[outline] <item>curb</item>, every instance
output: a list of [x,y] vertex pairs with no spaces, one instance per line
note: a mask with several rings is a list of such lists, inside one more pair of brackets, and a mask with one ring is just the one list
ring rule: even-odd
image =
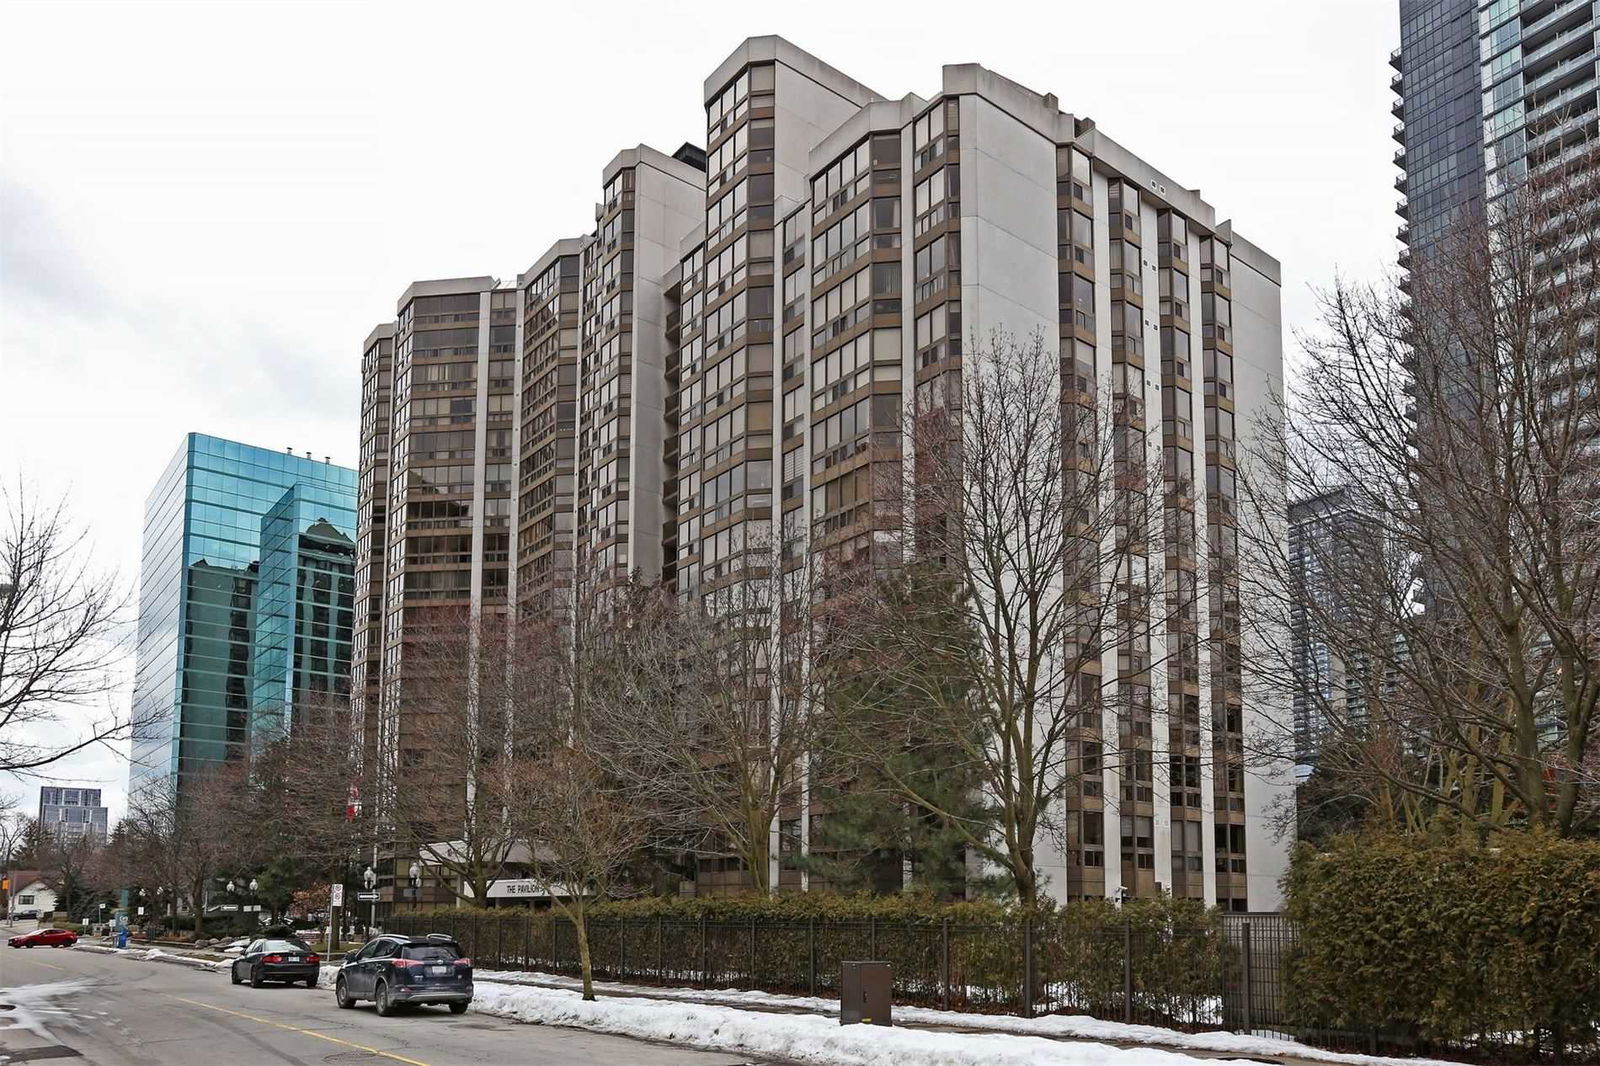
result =
[[209,960],[187,955],[178,955],[163,951],[159,948],[143,949],[136,948],[120,949],[110,946],[78,944],[75,949],[97,954],[119,956],[131,961],[148,962],[160,962],[170,964],[181,965],[216,973],[220,968],[218,964],[229,960],[225,959]]

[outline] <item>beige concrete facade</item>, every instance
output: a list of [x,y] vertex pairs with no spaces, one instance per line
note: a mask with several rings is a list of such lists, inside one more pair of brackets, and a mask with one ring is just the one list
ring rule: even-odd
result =
[[[1242,910],[1276,908],[1289,844],[1272,836],[1265,814],[1292,785],[1291,766],[1244,767],[1244,736],[1287,715],[1250,704],[1242,690],[1237,578],[1198,560],[1234,557],[1236,459],[1254,418],[1283,386],[1278,266],[1201,197],[1045,96],[973,64],[945,66],[937,93],[889,100],[778,37],[744,41],[704,83],[705,154],[628,149],[605,168],[595,231],[521,276],[525,311],[537,270],[576,260],[581,286],[573,416],[535,434],[536,414],[521,420],[525,515],[516,529],[560,527],[563,492],[529,495],[527,456],[572,432],[572,558],[592,558],[614,573],[638,570],[712,602],[742,581],[764,579],[776,550],[790,568],[812,553],[894,560],[903,549],[898,516],[876,490],[905,453],[901,412],[955,390],[965,346],[998,330],[1059,344],[1063,366],[1110,394],[1134,460],[1167,470],[1165,522],[1147,546],[1140,571],[1194,609],[1154,620],[1142,647],[1106,647],[1093,679],[1126,708],[1084,721],[1074,756],[1105,767],[1064,798],[1066,830],[1039,845],[1048,893],[1059,898],[1171,892]],[[736,891],[744,877],[735,862],[703,869],[700,891]],[[802,797],[773,836],[807,841],[809,810]],[[519,377],[524,383],[548,364],[525,332]],[[518,568],[531,562],[539,539],[518,536]],[[786,869],[778,883],[801,889],[806,879]]]

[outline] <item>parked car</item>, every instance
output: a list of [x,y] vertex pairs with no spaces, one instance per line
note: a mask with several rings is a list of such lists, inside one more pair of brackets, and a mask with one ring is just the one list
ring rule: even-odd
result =
[[442,933],[419,936],[387,934],[374,938],[357,951],[346,953],[336,980],[335,996],[338,1007],[348,1009],[361,1000],[374,1000],[379,1016],[391,1016],[401,1004],[446,1004],[453,1014],[465,1013],[473,994],[472,961],[463,955],[459,943]]
[[14,920],[38,920],[40,916],[40,912],[36,909],[30,909],[28,910],[22,910],[15,912],[12,916]]
[[51,928],[44,928],[11,937],[8,942],[11,947],[16,948],[22,947],[31,948],[36,946],[67,947],[75,946],[79,938],[78,934],[70,930]]
[[231,983],[237,985],[248,981],[253,988],[260,988],[266,981],[279,981],[291,984],[303,980],[309,988],[316,988],[322,959],[303,941],[278,938],[264,938],[252,941],[245,949],[243,955],[230,964]]

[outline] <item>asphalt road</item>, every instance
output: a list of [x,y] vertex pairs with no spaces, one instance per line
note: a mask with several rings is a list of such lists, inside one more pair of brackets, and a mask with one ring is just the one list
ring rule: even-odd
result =
[[12,949],[0,943],[0,1064],[53,1060],[108,1066],[182,1066],[404,1063],[419,1066],[465,1064],[669,1066],[733,1066],[750,1060],[563,1028],[522,1024],[472,1012],[456,1017],[441,1007],[416,1009],[388,1019],[378,1017],[370,1003],[339,1011],[330,991],[270,986],[260,989],[230,985],[226,975],[178,965],[139,961],[71,949]]

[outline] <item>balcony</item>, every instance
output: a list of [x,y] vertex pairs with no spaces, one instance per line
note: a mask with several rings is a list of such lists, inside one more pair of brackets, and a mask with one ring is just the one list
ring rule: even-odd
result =
[[1564,125],[1568,117],[1586,113],[1594,108],[1596,93],[1596,85],[1591,80],[1554,95],[1527,114],[1525,124],[1531,132],[1537,127],[1542,127],[1546,121],[1552,120]]
[[1566,58],[1583,50],[1587,46],[1592,47],[1594,39],[1594,28],[1586,23],[1562,32],[1545,45],[1523,55],[1522,68],[1525,76],[1540,69],[1546,62]]
[[1404,135],[1404,122],[1395,124],[1392,130],[1392,138],[1403,146],[1405,142]]
[[1578,21],[1586,21],[1590,11],[1590,5],[1586,2],[1580,3],[1569,2],[1557,4],[1549,13],[1522,27],[1520,41],[1525,51],[1537,49],[1565,26],[1568,30]]
[[1397,215],[1403,219],[1409,220],[1409,204],[1407,199],[1402,198],[1397,205],[1395,210]]
[[1403,98],[1397,98],[1392,105],[1391,112],[1396,118],[1403,118],[1404,114],[1404,102]]
[[1402,70],[1402,49],[1396,48],[1389,54],[1389,64],[1397,71]]
[[1582,52],[1562,61],[1537,77],[1525,81],[1524,90],[1526,98],[1531,99],[1547,89],[1558,88],[1571,79],[1593,77],[1596,57],[1596,50],[1592,45]]
[[1549,165],[1544,153],[1565,144],[1570,137],[1574,143],[1586,142],[1593,134],[1593,116],[1591,107],[1581,114],[1581,121],[1562,121],[1551,124],[1549,129],[1537,135],[1529,135],[1526,146],[1526,156],[1532,162],[1537,162],[1544,167]]
[[1394,153],[1393,160],[1395,165],[1403,170],[1405,167],[1406,152],[1403,146]]
[[1402,86],[1403,82],[1403,77],[1401,73],[1397,73],[1392,76],[1390,83],[1391,90],[1397,94],[1403,94]]
[[1397,176],[1394,182],[1394,188],[1403,195],[1406,191],[1407,185],[1407,180],[1406,175],[1402,173],[1401,175]]

